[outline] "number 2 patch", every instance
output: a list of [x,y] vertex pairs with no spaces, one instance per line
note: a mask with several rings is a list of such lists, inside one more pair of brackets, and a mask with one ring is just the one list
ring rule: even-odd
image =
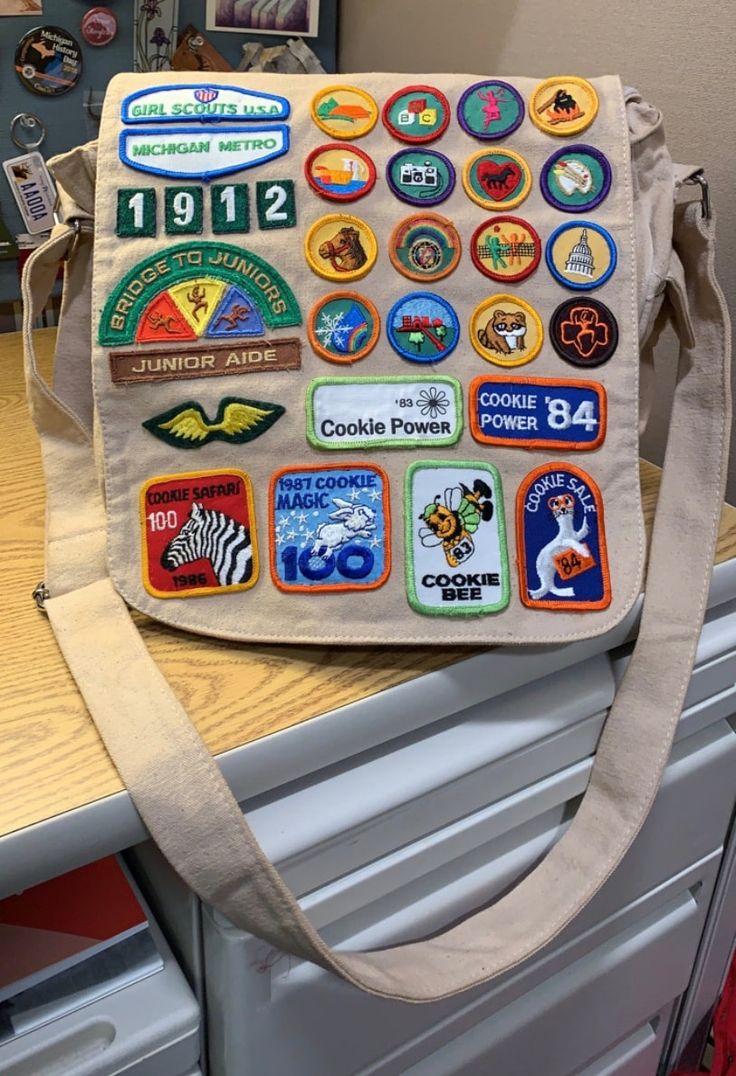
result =
[[315,592],[376,589],[385,582],[390,572],[390,518],[388,477],[380,467],[368,464],[345,464],[341,463],[281,469],[272,476],[270,488],[269,515],[271,576],[281,591]]
[[595,449],[604,441],[606,430],[606,390],[597,382],[578,380],[491,376],[475,377],[470,386],[469,408],[471,429],[474,439],[483,444],[541,449],[556,448],[581,451]]

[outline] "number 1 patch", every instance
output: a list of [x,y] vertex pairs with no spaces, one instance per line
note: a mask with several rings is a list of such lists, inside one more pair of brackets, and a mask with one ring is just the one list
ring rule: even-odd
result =
[[315,592],[376,589],[385,582],[390,572],[390,518],[388,477],[380,467],[370,464],[344,464],[340,463],[282,469],[273,475],[270,486],[269,516],[271,573],[275,585],[282,591]]
[[483,444],[541,449],[556,448],[581,451],[595,449],[604,441],[606,430],[606,396],[604,388],[593,381],[493,376],[487,375],[475,378],[470,385],[469,409],[471,429],[474,439]]

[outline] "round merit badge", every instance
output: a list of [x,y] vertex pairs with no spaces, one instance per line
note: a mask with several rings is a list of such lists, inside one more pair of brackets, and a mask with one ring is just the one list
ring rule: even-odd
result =
[[409,204],[427,206],[436,205],[443,201],[451,194],[455,184],[455,172],[454,167],[449,159],[436,151],[424,149],[418,150],[407,149],[397,153],[389,160],[386,170],[386,176],[389,186],[398,198]]
[[321,298],[311,310],[308,323],[308,336],[313,350],[321,357],[331,362],[348,364],[356,362],[368,355],[376,344],[380,331],[380,317],[374,304],[357,292],[341,291]]
[[95,47],[101,47],[110,43],[117,36],[118,26],[115,14],[108,7],[93,7],[84,14],[81,23],[81,29],[82,35],[88,44]]
[[378,108],[373,98],[363,90],[351,86],[333,85],[318,92],[312,100],[311,110],[313,119],[319,128],[332,137],[342,139],[353,139],[365,135],[374,127],[378,117]]
[[520,125],[524,116],[524,105],[522,97],[515,88],[508,83],[497,80],[488,80],[471,85],[463,94],[459,103],[457,113],[459,123],[467,133],[477,138],[491,140],[502,138],[516,130]]
[[481,272],[492,279],[507,282],[520,281],[531,275],[539,265],[542,248],[540,237],[534,228],[523,219],[508,215],[492,217],[477,228],[471,240],[471,256],[474,263]]
[[387,321],[387,331],[390,342],[398,354],[412,362],[423,363],[437,363],[447,358],[455,348],[459,339],[459,321],[457,315],[448,302],[439,296],[428,292],[414,292],[398,300],[390,310]]
[[18,76],[27,89],[42,96],[58,96],[71,90],[80,78],[82,69],[82,54],[78,42],[63,28],[55,26],[40,26],[26,33],[18,43],[15,53],[15,66]]
[[305,256],[313,271],[327,280],[348,281],[359,279],[368,273],[375,263],[378,248],[376,238],[370,227],[359,218],[346,214],[333,214],[322,217],[311,226],[305,238]]
[[450,107],[446,97],[436,88],[423,85],[416,85],[406,87],[392,95],[385,104],[383,110],[383,122],[389,132],[402,141],[413,143],[431,142],[440,136],[448,126],[450,117]]
[[497,294],[481,302],[471,316],[469,329],[471,341],[475,349],[482,358],[498,366],[507,367],[521,366],[532,361],[541,349],[544,337],[542,322],[536,311],[525,301],[509,294]]
[[532,121],[538,128],[547,133],[559,136],[566,136],[579,133],[587,128],[594,120],[599,106],[597,93],[591,83],[579,77],[553,77],[542,82],[535,90],[531,98],[529,110]]
[[616,267],[617,253],[615,244],[610,234],[603,228],[589,221],[574,221],[557,228],[548,239],[545,252],[548,267],[553,276],[562,284],[576,290],[592,290],[608,280]]
[[547,202],[566,213],[598,207],[608,194],[611,184],[611,167],[606,157],[594,147],[585,145],[573,145],[559,150],[550,157],[543,166],[540,181],[542,193]]
[[325,198],[343,202],[354,201],[369,193],[375,184],[376,172],[373,162],[369,156],[356,147],[340,144],[330,144],[316,148],[306,159],[304,169],[306,178],[312,189]]
[[607,306],[591,297],[568,299],[557,307],[550,320],[549,330],[551,342],[559,355],[568,362],[579,367],[592,367],[601,365],[612,357],[618,344],[618,326],[614,316]]
[[473,201],[484,208],[497,209],[512,208],[520,204],[528,195],[532,186],[531,170],[526,162],[519,154],[505,148],[494,150],[482,150],[467,160],[463,172],[463,184],[466,192]]
[[449,275],[457,266],[461,253],[461,242],[457,231],[451,221],[437,214],[427,213],[412,216],[403,221],[394,229],[389,242],[389,253],[393,266],[405,276],[415,280],[439,280]]

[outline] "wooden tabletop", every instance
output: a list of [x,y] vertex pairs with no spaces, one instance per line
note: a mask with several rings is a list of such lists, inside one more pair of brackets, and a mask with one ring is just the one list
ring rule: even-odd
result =
[[[3,415],[2,498],[0,541],[6,584],[0,615],[3,657],[0,683],[0,836],[121,791],[123,786],[99,738],[54,641],[47,619],[36,609],[30,593],[43,576],[44,495],[38,443],[25,405],[20,334],[0,335],[0,406]],[[139,622],[146,644],[215,755],[477,653],[467,648],[446,649],[386,647],[328,649],[317,647],[238,645],[188,636],[140,617]],[[716,562],[736,556],[736,510],[724,505]],[[647,523],[652,519],[659,483],[659,469],[642,461],[641,477]],[[49,329],[37,332],[37,349],[42,370],[50,371],[55,333]]]

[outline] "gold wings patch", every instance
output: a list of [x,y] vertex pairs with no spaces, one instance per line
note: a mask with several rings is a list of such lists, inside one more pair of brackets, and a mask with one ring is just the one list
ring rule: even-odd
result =
[[155,436],[176,448],[198,448],[213,440],[219,440],[231,444],[242,444],[257,438],[272,426],[285,412],[285,408],[278,404],[232,397],[221,399],[215,419],[211,422],[199,402],[186,402],[143,422],[142,426]]

